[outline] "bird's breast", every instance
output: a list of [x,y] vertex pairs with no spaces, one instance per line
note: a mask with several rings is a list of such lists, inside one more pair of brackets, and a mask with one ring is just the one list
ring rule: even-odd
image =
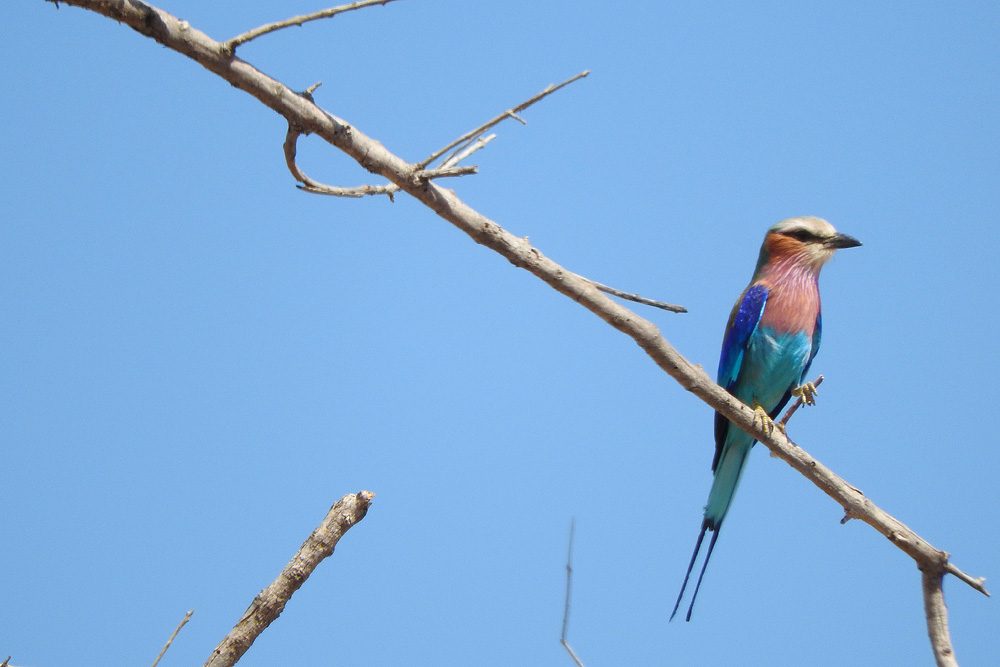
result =
[[749,404],[755,402],[763,406],[769,411],[777,404],[788,389],[797,384],[811,354],[812,337],[802,332],[792,333],[778,331],[766,326],[761,326],[754,332],[748,343],[740,385],[735,392],[740,399]]
[[761,326],[767,327],[778,333],[803,334],[809,337],[813,335],[820,308],[819,292],[814,285],[805,284],[789,288],[771,288],[765,309],[760,322]]

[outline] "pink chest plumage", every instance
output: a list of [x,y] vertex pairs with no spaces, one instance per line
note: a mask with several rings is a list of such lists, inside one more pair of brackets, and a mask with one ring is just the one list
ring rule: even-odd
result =
[[779,332],[795,333],[802,332],[809,336],[813,335],[817,317],[820,311],[820,299],[817,278],[811,271],[784,271],[772,276],[765,275],[760,282],[768,288],[768,297],[760,324]]

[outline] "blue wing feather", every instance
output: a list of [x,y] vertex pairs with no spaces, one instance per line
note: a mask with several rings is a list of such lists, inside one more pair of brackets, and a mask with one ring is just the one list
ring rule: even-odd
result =
[[730,390],[738,377],[747,343],[758,325],[764,310],[769,291],[762,285],[752,285],[744,293],[732,312],[724,337],[717,376],[717,383]]
[[[738,379],[747,345],[763,314],[768,294],[767,288],[762,285],[751,285],[744,293],[732,311],[723,342],[717,377],[717,382],[728,390],[732,389]],[[729,426],[729,421],[721,414],[715,413],[715,433],[716,449],[712,464],[712,471],[716,471]]]

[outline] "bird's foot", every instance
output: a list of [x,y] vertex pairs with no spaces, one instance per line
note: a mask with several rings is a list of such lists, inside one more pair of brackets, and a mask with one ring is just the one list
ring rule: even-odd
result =
[[816,403],[815,397],[819,394],[815,384],[811,382],[807,382],[791,390],[791,394],[801,400],[804,405],[809,406],[814,406]]
[[755,404],[754,409],[753,423],[761,431],[768,435],[772,434],[775,427],[775,423],[764,408],[758,404]]

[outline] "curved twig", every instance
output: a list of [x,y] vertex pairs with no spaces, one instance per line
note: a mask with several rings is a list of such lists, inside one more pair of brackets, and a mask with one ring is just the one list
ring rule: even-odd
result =
[[[328,185],[317,181],[308,176],[297,164],[297,141],[303,132],[290,123],[283,144],[283,151],[287,168],[293,177],[303,185],[296,186],[304,191],[317,194],[349,198],[358,198],[368,196],[386,195],[392,200],[399,187],[393,184],[375,185],[365,185],[350,187]],[[422,169],[414,171],[412,178],[416,181],[469,175],[478,173],[478,166],[457,166],[453,164],[433,169]],[[312,90],[307,90],[303,95],[309,95]],[[310,89],[314,89],[320,84],[314,84]]]
[[297,141],[302,132],[290,123],[283,146],[283,150],[287,167],[294,178],[302,184],[298,186],[301,190],[315,194],[349,198],[359,198],[367,196],[387,195],[392,200],[399,187],[393,184],[377,185],[364,185],[351,187],[333,186],[318,182],[311,178],[299,168],[296,161],[297,151]]

